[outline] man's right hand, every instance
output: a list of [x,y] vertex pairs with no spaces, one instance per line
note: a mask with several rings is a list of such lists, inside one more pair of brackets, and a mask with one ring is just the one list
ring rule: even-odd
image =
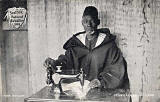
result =
[[48,58],[47,58],[44,63],[44,65],[47,69],[48,71],[48,67],[49,68],[51,72],[50,73],[54,74],[56,72],[57,68],[56,65],[57,67],[56,62],[54,59]]
[[56,61],[53,59],[48,57],[45,61],[44,64],[45,67],[49,67],[56,66],[55,63],[56,65]]

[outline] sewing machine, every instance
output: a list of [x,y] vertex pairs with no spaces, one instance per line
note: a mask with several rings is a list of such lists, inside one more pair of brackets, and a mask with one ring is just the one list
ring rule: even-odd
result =
[[46,83],[49,84],[47,85],[52,84],[52,88],[50,89],[54,90],[55,93],[59,93],[64,94],[61,84],[62,84],[63,80],[68,79],[80,81],[80,85],[81,85],[83,91],[84,81],[85,75],[83,69],[84,68],[81,68],[78,74],[72,75],[74,74],[68,75],[67,75],[63,73],[62,72],[61,67],[63,66],[55,66],[58,68],[54,68],[54,71],[52,66],[48,66],[46,70],[47,72],[47,78]]
[[[53,70],[53,68],[54,67],[48,66],[47,68],[46,66],[47,76],[47,81],[48,86],[46,86],[36,93],[29,97],[24,100],[26,102],[56,102],[54,101],[62,102],[66,101],[75,102],[83,102],[81,101],[89,102],[93,101],[98,102],[107,102],[105,101],[114,102],[118,102],[118,100],[120,100],[124,102],[129,102],[130,98],[129,97],[115,96],[109,96],[111,95],[107,92],[109,91],[101,91],[98,89],[97,89],[90,91],[89,95],[83,100],[79,100],[75,97],[73,96],[69,96],[65,94],[61,86],[63,79],[77,79],[80,83],[80,85],[82,88],[83,91],[83,84],[85,89],[84,81],[85,75],[83,69],[81,68],[78,74],[73,74],[67,75],[62,72],[61,67],[62,66],[57,66],[57,68],[54,68],[56,70]],[[53,78],[57,76],[56,75],[57,74],[61,77],[57,78]],[[55,79],[57,80],[52,80]]]

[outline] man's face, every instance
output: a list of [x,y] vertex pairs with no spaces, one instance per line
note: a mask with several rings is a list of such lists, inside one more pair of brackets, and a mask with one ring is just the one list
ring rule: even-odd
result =
[[82,24],[84,28],[85,31],[88,32],[92,32],[96,30],[98,25],[98,19],[95,19],[89,15],[85,15],[87,16],[83,16],[82,19]]

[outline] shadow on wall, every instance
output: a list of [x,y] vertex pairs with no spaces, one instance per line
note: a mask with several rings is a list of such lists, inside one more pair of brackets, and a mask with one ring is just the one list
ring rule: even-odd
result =
[[122,38],[120,33],[114,33],[112,34],[116,36],[116,42],[119,47],[127,47],[127,38],[123,37]]
[[[106,28],[106,27],[110,29],[114,27],[115,27],[115,16],[116,18],[114,11],[115,11],[114,7],[113,9],[110,9],[110,11],[100,11],[99,14],[100,23],[99,28]],[[127,42],[127,38],[120,36],[123,35],[117,32],[115,32],[111,34],[116,35],[116,42],[119,47],[127,47],[127,43],[125,42]]]

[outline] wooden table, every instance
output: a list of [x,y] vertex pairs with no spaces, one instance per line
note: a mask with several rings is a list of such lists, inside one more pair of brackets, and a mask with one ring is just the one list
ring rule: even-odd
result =
[[129,97],[123,96],[118,96],[112,95],[112,96],[108,93],[110,92],[100,92],[99,89],[93,90],[88,93],[91,95],[87,95],[87,98],[82,100],[78,99],[77,99],[73,96],[69,96],[62,94],[61,95],[57,94],[55,94],[52,90],[51,92],[51,87],[49,86],[47,86],[45,87],[35,94],[30,97],[27,98],[23,101],[26,102],[84,102],[82,101],[87,102],[129,102]]

